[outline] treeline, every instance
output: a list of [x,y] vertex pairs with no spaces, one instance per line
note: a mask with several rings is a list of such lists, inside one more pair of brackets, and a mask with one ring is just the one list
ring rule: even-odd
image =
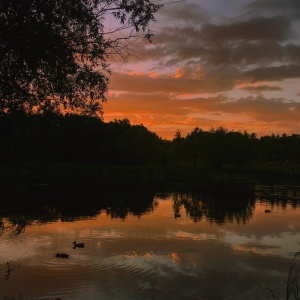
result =
[[219,170],[225,166],[234,166],[240,168],[251,162],[274,163],[288,163],[296,164],[300,162],[300,135],[278,135],[264,136],[259,138],[253,133],[230,131],[223,128],[213,129],[206,131],[196,128],[184,137],[177,130],[172,141],[165,140],[142,125],[131,125],[127,119],[106,123],[97,118],[69,114],[65,115],[59,115],[50,113],[15,116],[0,116],[0,133],[1,137],[0,160],[4,163],[20,163],[24,162],[35,163],[73,163],[119,165],[134,165],[187,166],[196,168],[202,165],[207,165]]
[[0,132],[2,144],[0,151],[0,159],[4,162],[35,162],[82,163],[88,163],[134,165],[161,164],[165,158],[166,143],[155,134],[142,125],[131,125],[128,119],[105,123],[100,119],[95,117],[80,116],[71,114],[61,115],[50,113],[38,114],[11,116],[4,116],[0,117]]
[[182,159],[186,161],[192,162],[196,165],[204,162],[212,166],[217,169],[219,169],[226,165],[236,166],[241,168],[247,163],[251,162],[268,163],[288,163],[295,164],[300,162],[300,135],[294,134],[289,136],[285,134],[281,136],[272,134],[271,136],[263,136],[259,138],[253,133],[229,131],[221,127],[208,131],[204,131],[198,128],[196,128],[185,137],[181,137],[180,132],[177,131],[172,142],[178,160]]

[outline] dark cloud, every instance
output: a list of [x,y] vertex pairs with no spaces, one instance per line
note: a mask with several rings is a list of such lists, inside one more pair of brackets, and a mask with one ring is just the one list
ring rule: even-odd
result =
[[198,25],[203,22],[207,22],[208,18],[207,13],[202,9],[200,5],[192,2],[184,1],[180,3],[172,3],[169,5],[165,5],[159,12],[157,17],[158,21],[166,22],[169,24],[173,22],[176,24],[180,23],[187,24],[194,24]]
[[263,40],[256,43],[249,43],[247,42],[239,44],[238,46],[231,50],[229,59],[227,63],[232,63],[240,66],[259,65],[268,65],[276,63],[284,64],[291,63],[295,64],[300,62],[300,46],[291,45],[283,46],[279,44],[272,41],[267,40]]
[[[271,19],[266,19],[260,18],[232,24],[219,25],[205,24],[202,28],[196,29],[192,27],[163,27],[154,40],[156,46],[145,50],[144,59],[158,59],[168,55],[174,58],[184,60],[192,58],[201,58],[212,62],[219,61],[216,57],[221,57],[222,63],[226,60],[229,62],[235,61],[235,57],[245,57],[249,56],[251,61],[261,57],[265,58],[272,53],[270,58],[280,59],[285,55],[285,51],[290,51],[292,56],[296,56],[295,49],[279,46],[278,41],[283,40],[289,27],[289,23],[282,19],[277,18]],[[248,56],[246,50],[250,51]]]
[[252,70],[245,72],[244,71],[244,76],[253,82],[265,80],[272,81],[279,81],[290,78],[299,78],[300,76],[300,65],[285,65],[277,67],[272,67],[256,68]]
[[299,1],[297,0],[283,0],[285,1],[279,0],[258,0],[251,2],[247,7],[250,11],[248,12],[254,15],[258,13],[260,14],[267,15],[278,15],[285,16],[289,19],[294,18],[298,18],[300,15],[300,8]]
[[203,40],[212,42],[221,43],[225,40],[227,42],[234,40],[249,40],[253,41],[260,40],[282,40],[285,38],[289,28],[289,23],[286,19],[280,18],[274,17],[276,18],[255,18],[241,22],[237,22],[229,24],[217,25],[208,24],[201,29],[201,35]]
[[154,65],[160,69],[175,67],[183,67],[188,61],[192,60],[196,62],[193,67],[198,68],[199,66],[211,69],[219,67],[224,68],[224,65],[235,67],[241,71],[236,73],[239,78],[243,72],[255,68],[259,69],[267,66],[287,64],[298,64],[300,61],[300,47],[284,41],[287,37],[290,23],[282,18],[274,17],[276,18],[256,18],[244,21],[240,21],[236,23],[215,25],[211,24],[206,24],[202,28],[182,27],[163,27],[155,40],[155,45],[150,48],[146,49],[141,58],[143,61],[152,60],[158,62]]

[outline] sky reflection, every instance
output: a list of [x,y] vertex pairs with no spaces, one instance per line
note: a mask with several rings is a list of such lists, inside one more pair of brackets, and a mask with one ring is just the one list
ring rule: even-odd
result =
[[[291,204],[287,204],[284,209],[280,205],[271,207],[271,213],[265,213],[265,209],[270,209],[270,203],[257,201],[250,219],[245,224],[233,221],[220,224],[203,218],[197,222],[193,220],[183,204],[180,208],[181,216],[174,218],[174,194],[163,198],[155,197],[155,209],[138,217],[129,213],[126,218],[112,218],[110,214],[103,210],[91,219],[84,219],[71,222],[58,221],[29,227],[19,236],[12,239],[8,232],[2,234],[0,244],[0,274],[4,274],[0,282],[0,297],[23,295],[24,299],[53,299],[57,297],[64,299],[128,299],[157,299],[161,298],[184,299],[250,299],[265,294],[264,299],[268,299],[268,291],[272,291],[279,299],[284,298],[285,283],[292,256],[298,250],[300,238],[299,209],[295,209]],[[72,249],[73,241],[86,243],[84,248]],[[8,280],[4,279],[7,269],[7,261],[13,269]],[[55,253],[69,253],[69,259],[56,258]]]

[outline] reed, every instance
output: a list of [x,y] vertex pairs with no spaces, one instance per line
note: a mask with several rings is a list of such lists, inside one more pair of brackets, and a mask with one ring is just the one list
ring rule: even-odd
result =
[[300,298],[300,251],[299,251],[294,254],[294,255],[290,268],[287,283],[286,296],[286,300],[290,300],[292,299],[299,300]]

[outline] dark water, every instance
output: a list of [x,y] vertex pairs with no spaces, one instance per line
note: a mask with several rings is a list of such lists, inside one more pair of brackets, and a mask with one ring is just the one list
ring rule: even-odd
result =
[[[257,185],[236,187],[217,185],[193,191],[178,186],[166,191],[136,185],[129,188],[118,186],[109,186],[94,188],[36,186],[29,190],[21,191],[12,190],[1,198],[0,213],[2,220],[0,246],[0,299],[219,299],[286,299],[286,284],[292,257],[300,249],[300,187],[290,186],[265,186]],[[85,247],[72,249],[73,241],[85,243]],[[68,254],[69,258],[55,257],[56,252]]]

